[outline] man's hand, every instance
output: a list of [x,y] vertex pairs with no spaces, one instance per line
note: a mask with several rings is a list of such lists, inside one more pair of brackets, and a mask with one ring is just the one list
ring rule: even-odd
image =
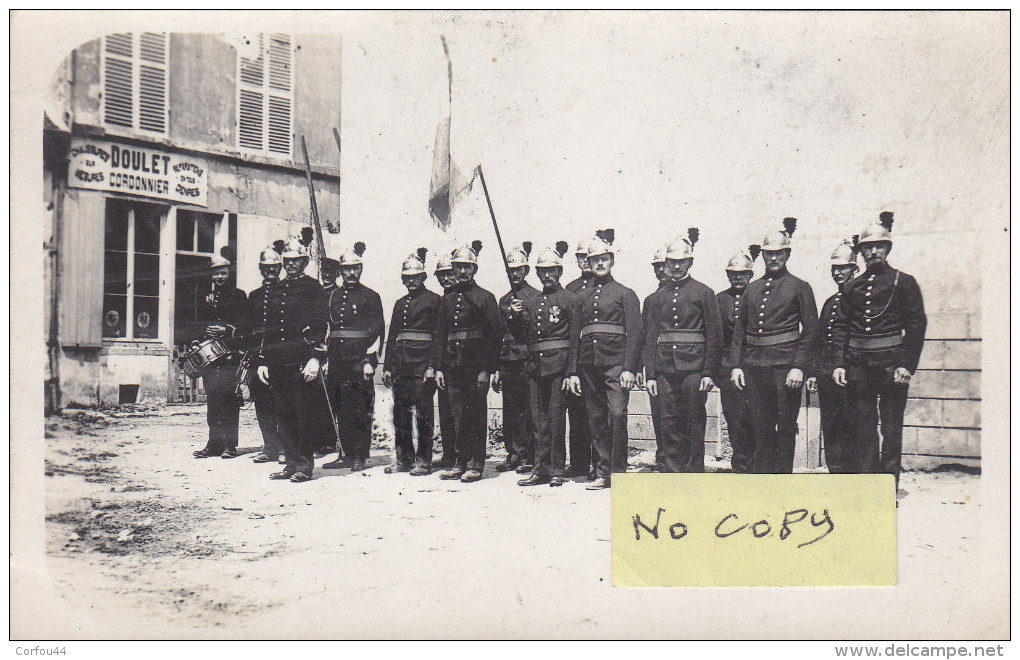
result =
[[302,370],[302,374],[305,382],[311,382],[318,377],[320,369],[320,364],[317,358],[310,358]]
[[257,375],[259,380],[265,385],[269,386],[269,370],[267,366],[259,366],[257,369]]
[[372,364],[366,363],[363,368],[363,376],[366,381],[372,381],[375,373],[375,369]]
[[[478,373],[477,382],[477,386],[479,390],[486,392],[490,385],[490,375],[487,371],[482,371]],[[498,371],[492,375],[498,380]]]
[[226,329],[224,326],[216,324],[218,325],[208,325],[205,330],[206,334],[211,337],[215,339],[219,339],[223,337],[226,333]]
[[803,371],[797,368],[792,368],[788,373],[785,383],[786,388],[797,389],[802,386],[804,379]]
[[634,374],[628,371],[624,370],[620,375],[619,379],[621,386],[624,390],[630,390],[634,387],[635,383],[635,378]]
[[644,368],[641,371],[635,374],[635,386],[640,389],[646,387],[646,378]]
[[446,386],[445,376],[442,371],[435,371],[434,376],[438,389],[445,390]]
[[653,378],[654,379],[647,379],[645,382],[645,386],[650,396],[658,396],[657,384],[657,380]]
[[430,379],[434,379],[436,374],[435,370],[431,367],[428,367],[425,371],[423,377],[422,383],[427,383]]
[[581,388],[580,379],[577,375],[573,375],[564,380],[568,383],[568,389],[570,393],[576,396],[581,396],[582,392]]
[[701,392],[708,392],[712,390],[715,384],[712,378],[708,376],[704,376],[700,381],[699,390]]
[[847,385],[846,376],[846,369],[841,367],[833,370],[833,379],[836,384],[841,387],[845,387]]
[[909,384],[911,378],[911,374],[909,370],[905,368],[901,367],[897,367],[893,374],[893,379],[895,383],[902,384]]
[[734,368],[731,372],[731,381],[735,387],[739,390],[743,390],[745,386],[745,378],[743,370],[739,368]]
[[497,371],[492,374],[491,379],[491,386],[493,390],[498,393],[501,392],[501,375],[499,371]]
[[818,391],[817,377],[809,377],[806,382],[806,387],[808,392],[814,393]]
[[325,362],[320,364],[320,374],[324,377],[328,376],[329,364],[328,360]]
[[510,303],[510,309],[515,313],[522,313],[524,308],[522,299],[517,298],[513,298]]
[[[384,386],[388,388],[392,388],[392,373],[388,370],[384,370],[383,376],[382,378]],[[427,381],[427,377],[423,380]]]

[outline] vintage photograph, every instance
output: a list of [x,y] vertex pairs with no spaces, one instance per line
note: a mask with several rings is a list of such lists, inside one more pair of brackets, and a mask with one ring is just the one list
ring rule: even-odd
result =
[[[1009,355],[1009,12],[495,11],[12,12],[11,254],[12,288],[11,639],[819,639],[1008,639]],[[666,493],[694,472],[716,500],[762,474],[781,484],[824,475],[881,475],[895,527],[892,586],[874,587],[866,576],[819,586],[801,574],[756,587],[718,575],[694,587],[623,587],[612,563],[611,499],[622,475],[654,475]],[[777,533],[745,558],[751,568],[783,544]],[[710,567],[716,558],[704,553],[675,559]]]

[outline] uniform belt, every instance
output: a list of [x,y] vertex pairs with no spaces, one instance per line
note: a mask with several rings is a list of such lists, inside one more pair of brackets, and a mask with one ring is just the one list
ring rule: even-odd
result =
[[432,335],[430,332],[417,330],[401,330],[396,336],[396,341],[432,341]]
[[590,334],[607,334],[622,335],[626,334],[623,326],[619,324],[609,323],[594,322],[584,325],[579,336],[584,337]]
[[568,349],[570,344],[569,339],[558,339],[552,338],[535,341],[529,347],[530,352],[533,353],[540,351],[550,351],[555,350]]
[[369,338],[372,334],[369,330],[356,330],[338,329],[330,332],[330,338],[358,339]]
[[765,335],[746,333],[746,339],[745,343],[749,346],[762,347],[773,346],[787,343],[799,340],[801,335],[799,330],[794,329],[775,334]]
[[448,338],[451,340],[456,340],[479,339],[483,338],[483,333],[479,330],[453,330],[448,333]]
[[662,344],[683,343],[701,344],[705,342],[705,335],[702,330],[684,329],[679,330],[672,330],[660,332],[656,343]]
[[849,343],[849,348],[857,350],[872,350],[899,347],[904,342],[901,334],[881,336],[851,336]]

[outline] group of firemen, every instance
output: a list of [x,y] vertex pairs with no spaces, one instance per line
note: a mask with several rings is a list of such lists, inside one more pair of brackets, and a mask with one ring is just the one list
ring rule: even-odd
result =
[[[483,477],[488,431],[487,391],[502,392],[502,438],[508,456],[494,469],[521,473],[520,486],[561,485],[571,478],[585,478],[588,490],[604,489],[628,466],[627,408],[632,389],[648,391],[656,445],[655,470],[669,473],[704,471],[707,393],[718,386],[732,452],[733,473],[792,473],[802,389],[818,393],[826,464],[831,473],[900,473],[903,417],[908,388],[923,346],[927,319],[916,279],[887,264],[892,245],[892,213],[884,212],[857,235],[844,240],[831,254],[831,275],[839,290],[825,301],[819,317],[811,285],[787,271],[797,221],[793,218],[729,260],[725,270],[731,286],[718,294],[689,276],[699,232],[693,227],[661,248],[651,260],[659,287],[641,303],[634,291],[613,278],[615,232],[610,228],[578,243],[575,254],[582,275],[565,286],[560,283],[568,245],[564,240],[538,252],[534,265],[540,289],[528,283],[532,246],[527,241],[504,255],[511,288],[500,300],[475,282],[481,241],[440,254],[433,271],[443,290],[441,296],[426,288],[425,247],[404,259],[400,278],[408,293],[394,303],[387,332],[380,295],[360,282],[366,245],[359,242],[336,259],[320,258],[320,281],[304,273],[310,259],[308,240],[278,241],[260,255],[261,286],[247,295],[228,284],[232,263],[217,256],[212,265],[212,288],[199,312],[201,330],[195,338],[225,342],[232,352],[204,370],[210,439],[195,457],[237,457],[238,411],[245,393],[253,400],[264,443],[254,462],[284,465],[269,477],[304,483],[312,478],[315,459],[335,450],[339,456],[321,469],[365,470],[372,442],[376,371],[392,391],[395,459],[384,471],[424,476],[439,468],[439,478],[473,483]],[[433,459],[434,415],[437,396],[442,455]],[[765,273],[752,282],[754,261],[761,254]]]

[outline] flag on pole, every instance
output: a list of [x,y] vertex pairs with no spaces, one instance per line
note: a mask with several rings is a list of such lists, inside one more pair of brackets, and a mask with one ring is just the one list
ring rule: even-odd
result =
[[453,208],[460,199],[471,191],[478,168],[472,171],[470,177],[464,175],[453,162],[450,149],[452,108],[452,64],[445,36],[441,35],[442,42],[447,62],[448,82],[448,98],[447,115],[439,123],[437,127],[430,186],[429,211],[436,225],[444,231],[448,231],[451,223],[451,215]]

